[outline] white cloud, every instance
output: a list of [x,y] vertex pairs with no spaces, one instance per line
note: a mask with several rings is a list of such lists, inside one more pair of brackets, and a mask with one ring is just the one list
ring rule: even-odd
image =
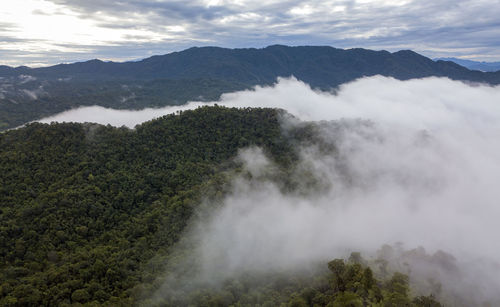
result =
[[77,122],[81,123],[90,122],[106,125],[108,124],[117,127],[125,126],[133,129],[136,125],[152,119],[156,118],[182,110],[192,109],[205,104],[196,102],[185,105],[160,108],[156,109],[148,108],[141,110],[119,110],[106,108],[99,106],[84,107],[67,111],[48,117],[36,121],[44,123],[61,122]]
[[293,80],[281,80],[277,86],[224,95],[220,104],[231,106],[269,106],[283,108],[304,120],[327,120],[332,122],[322,124],[319,135],[323,142],[336,145],[335,152],[320,151],[313,145],[299,148],[301,158],[295,174],[298,183],[311,176],[323,184],[321,189],[312,191],[306,189],[292,193],[284,192],[269,174],[274,172],[272,164],[257,148],[241,151],[239,158],[252,174],[252,179],[238,178],[233,182],[233,190],[216,209],[210,204],[211,219],[200,221],[191,233],[201,245],[194,257],[202,262],[205,276],[215,279],[247,270],[264,271],[299,268],[316,261],[325,261],[357,250],[371,256],[382,244],[402,242],[409,248],[423,247],[432,253],[442,249],[456,257],[460,275],[451,275],[441,268],[416,269],[409,277],[428,283],[422,275],[430,274],[443,284],[443,291],[465,305],[496,298],[500,282],[492,268],[499,268],[500,249],[497,243],[500,190],[497,188],[500,176],[500,87],[478,86],[437,78],[403,81],[382,77],[371,77],[344,85],[336,95],[312,91],[306,84]]

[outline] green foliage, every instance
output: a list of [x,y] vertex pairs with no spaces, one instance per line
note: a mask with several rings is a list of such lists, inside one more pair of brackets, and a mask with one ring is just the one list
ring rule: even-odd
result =
[[[327,270],[308,275],[271,273],[267,276],[245,275],[226,282],[218,288],[207,287],[169,293],[160,301],[150,298],[162,285],[167,263],[174,264],[184,256],[173,253],[171,247],[178,242],[202,196],[212,198],[223,197],[232,172],[240,166],[233,159],[240,148],[259,145],[280,168],[284,179],[282,188],[288,191],[298,190],[301,184],[287,179],[296,156],[294,145],[310,138],[315,126],[308,124],[282,135],[279,120],[281,111],[272,109],[233,109],[221,107],[204,107],[144,123],[133,130],[90,124],[30,124],[26,127],[0,134],[0,306],[44,306],[65,305],[108,306],[153,305],[180,306],[184,305],[205,306],[402,306],[440,306],[430,297],[409,298],[408,277],[397,273],[385,282],[376,280],[370,268],[366,267],[360,254],[353,253],[347,263],[340,259],[329,262]],[[307,187],[318,185],[312,178]]]
[[346,262],[342,259],[336,259],[328,263],[328,270],[303,271],[302,273],[286,273],[270,272],[258,275],[242,274],[217,286],[209,285],[196,287],[196,289],[187,289],[175,291],[163,291],[163,298],[156,302],[158,305],[173,306],[297,306],[359,307],[368,306],[408,306],[412,307],[441,306],[432,296],[419,296],[412,300],[408,291],[408,277],[397,272],[391,279],[384,281],[375,278],[370,268],[359,264]]
[[239,147],[253,145],[263,146],[272,156],[288,156],[286,143],[281,135],[278,121],[279,111],[269,109],[249,109],[241,110],[218,107],[207,107],[145,123],[134,130],[89,124],[29,124],[26,128],[0,133],[0,305],[21,304],[45,305],[93,302],[108,304],[112,301],[128,304],[136,293],[136,286],[150,283],[162,270],[162,265],[151,267],[147,265],[154,255],[167,255],[170,248],[179,238],[198,202],[201,188],[221,180],[218,170],[225,167],[222,163],[235,156]]

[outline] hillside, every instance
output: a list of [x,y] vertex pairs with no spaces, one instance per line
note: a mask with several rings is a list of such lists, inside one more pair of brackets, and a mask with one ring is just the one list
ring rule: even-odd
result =
[[[178,116],[172,115],[165,118],[144,124],[135,131],[94,125],[65,124],[51,125],[34,124],[0,135],[0,239],[1,305],[48,305],[91,301],[106,302],[119,301],[129,304],[134,287],[151,279],[145,266],[154,255],[164,253],[177,240],[188,220],[199,196],[197,192],[206,180],[214,180],[218,165],[236,154],[238,147],[256,144],[279,149],[279,127],[277,123],[277,112],[272,110],[244,110],[206,108]],[[78,289],[85,294],[83,298],[76,298]]]
[[392,53],[362,49],[339,49],[330,47],[312,46],[292,47],[276,45],[260,49],[229,49],[214,47],[193,48],[160,56],[155,56],[136,62],[113,63],[96,60],[38,68],[0,66],[0,129],[12,128],[27,122],[80,106],[97,105],[119,109],[137,109],[181,104],[193,100],[209,101],[218,99],[221,94],[250,88],[256,85],[268,85],[276,82],[276,78],[293,76],[316,88],[327,90],[364,76],[383,75],[403,80],[433,76],[446,77],[452,79],[500,85],[500,73],[473,71],[449,61],[435,61],[411,51],[405,50]]
[[[279,124],[283,111],[272,109],[231,109],[220,107],[206,107],[144,123],[133,130],[93,124],[30,124],[24,128],[8,131],[0,135],[0,306],[47,306],[77,304],[92,306],[127,306],[135,304],[148,306],[153,303],[152,296],[164,283],[163,276],[170,266],[190,253],[190,248],[174,252],[172,248],[179,240],[202,199],[216,199],[225,194],[231,177],[241,166],[233,159],[239,149],[254,145],[259,146],[282,168],[284,186],[293,191],[295,183],[287,181],[287,174],[297,159],[293,144],[314,140],[314,124],[306,123],[284,134]],[[430,296],[411,299],[406,275],[398,274],[379,280],[358,255],[354,254],[349,261],[337,260],[324,264],[323,269],[311,276],[281,276],[251,277],[235,280],[223,292],[209,288],[174,296],[166,293],[162,304],[177,305],[223,306],[237,303],[268,306],[284,303],[294,306],[316,305],[325,306],[330,302],[358,304],[384,302],[388,307],[403,304],[410,306],[440,306]]]

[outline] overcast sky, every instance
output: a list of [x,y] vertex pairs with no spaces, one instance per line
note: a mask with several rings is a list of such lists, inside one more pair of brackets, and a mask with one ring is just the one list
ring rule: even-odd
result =
[[327,45],[342,48],[360,47],[393,51],[404,49],[411,49],[432,58],[454,56],[475,60],[500,61],[500,0],[288,0],[234,0],[197,0],[193,1],[175,0],[2,0],[0,11],[0,64],[15,66],[20,65],[36,66],[93,59],[121,61],[139,59],[153,55],[179,51],[193,46],[250,47],[263,47],[274,44],[299,45]]

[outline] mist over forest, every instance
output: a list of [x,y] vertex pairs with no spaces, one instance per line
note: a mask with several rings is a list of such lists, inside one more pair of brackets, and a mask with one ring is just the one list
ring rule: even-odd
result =
[[[187,143],[188,156],[200,154],[203,162],[219,156],[216,148],[233,148],[215,160],[221,168],[213,175],[199,175],[196,186],[185,183],[197,196],[192,201],[190,212],[182,214],[184,223],[166,249],[147,261],[147,268],[160,260],[162,269],[155,274],[153,286],[141,285],[136,291],[144,304],[204,304],[208,302],[260,302],[247,296],[253,291],[262,295],[261,303],[270,298],[268,290],[277,287],[275,278],[304,278],[287,295],[267,302],[282,303],[306,299],[300,290],[316,276],[325,276],[326,263],[334,259],[350,259],[347,265],[362,265],[371,269],[382,281],[398,271],[408,276],[409,293],[415,296],[431,296],[446,305],[465,306],[498,303],[497,290],[500,286],[498,278],[500,251],[496,243],[499,192],[495,185],[500,179],[500,105],[500,88],[438,78],[430,78],[402,81],[386,77],[376,76],[357,80],[341,86],[336,92],[320,92],[295,79],[279,79],[277,84],[223,95],[217,102],[192,102],[182,106],[129,111],[84,107],[47,118],[41,122],[66,121],[108,124],[123,128],[102,127],[85,124],[87,139],[97,131],[124,134],[112,142],[128,142],[166,120],[175,121],[193,135],[195,142],[217,142],[199,146],[208,152],[193,153],[193,143]],[[236,120],[255,108],[277,108],[272,130],[266,118],[253,117],[252,127],[262,125],[253,137],[245,136],[234,143],[222,146],[220,132],[213,132],[211,119],[218,111],[208,111],[207,105],[222,111],[221,106],[238,108],[224,116],[224,134],[235,135]],[[22,129],[57,129],[62,123],[44,127],[33,123]],[[159,190],[165,202],[181,190]],[[156,137],[167,138],[176,130],[162,128]],[[186,164],[186,168],[175,176],[193,172],[193,164]],[[371,298],[353,290],[353,300]],[[144,160],[148,154],[135,153],[134,163]],[[239,283],[245,284],[244,294],[231,288]],[[203,120],[185,121],[192,114],[199,114]],[[125,145],[125,152],[134,152],[137,145]],[[315,291],[326,286],[319,282]],[[390,293],[388,288],[381,288],[382,293]]]
[[[229,194],[215,205],[206,205],[211,211],[192,228],[190,235],[197,241],[194,257],[200,261],[200,275],[195,279],[222,280],[247,272],[298,271],[310,265],[325,262],[331,257],[346,258],[352,251],[359,251],[373,263],[385,253],[390,265],[409,274],[411,284],[421,291],[431,291],[433,282],[442,285],[440,292],[433,294],[449,305],[478,305],[482,302],[498,302],[496,291],[500,285],[495,273],[499,266],[500,251],[494,242],[499,229],[496,218],[500,212],[496,183],[500,178],[499,140],[500,122],[499,87],[471,85],[439,78],[405,81],[381,77],[371,77],[346,84],[335,94],[314,92],[307,85],[292,79],[282,80],[275,86],[222,96],[220,104],[231,106],[271,106],[284,109],[295,116],[281,118],[281,125],[284,135],[312,120],[316,122],[314,131],[306,143],[296,144],[298,159],[286,175],[259,147],[240,150],[237,159],[243,166],[242,174],[233,179]],[[283,182],[284,177],[293,183],[293,189]]]

